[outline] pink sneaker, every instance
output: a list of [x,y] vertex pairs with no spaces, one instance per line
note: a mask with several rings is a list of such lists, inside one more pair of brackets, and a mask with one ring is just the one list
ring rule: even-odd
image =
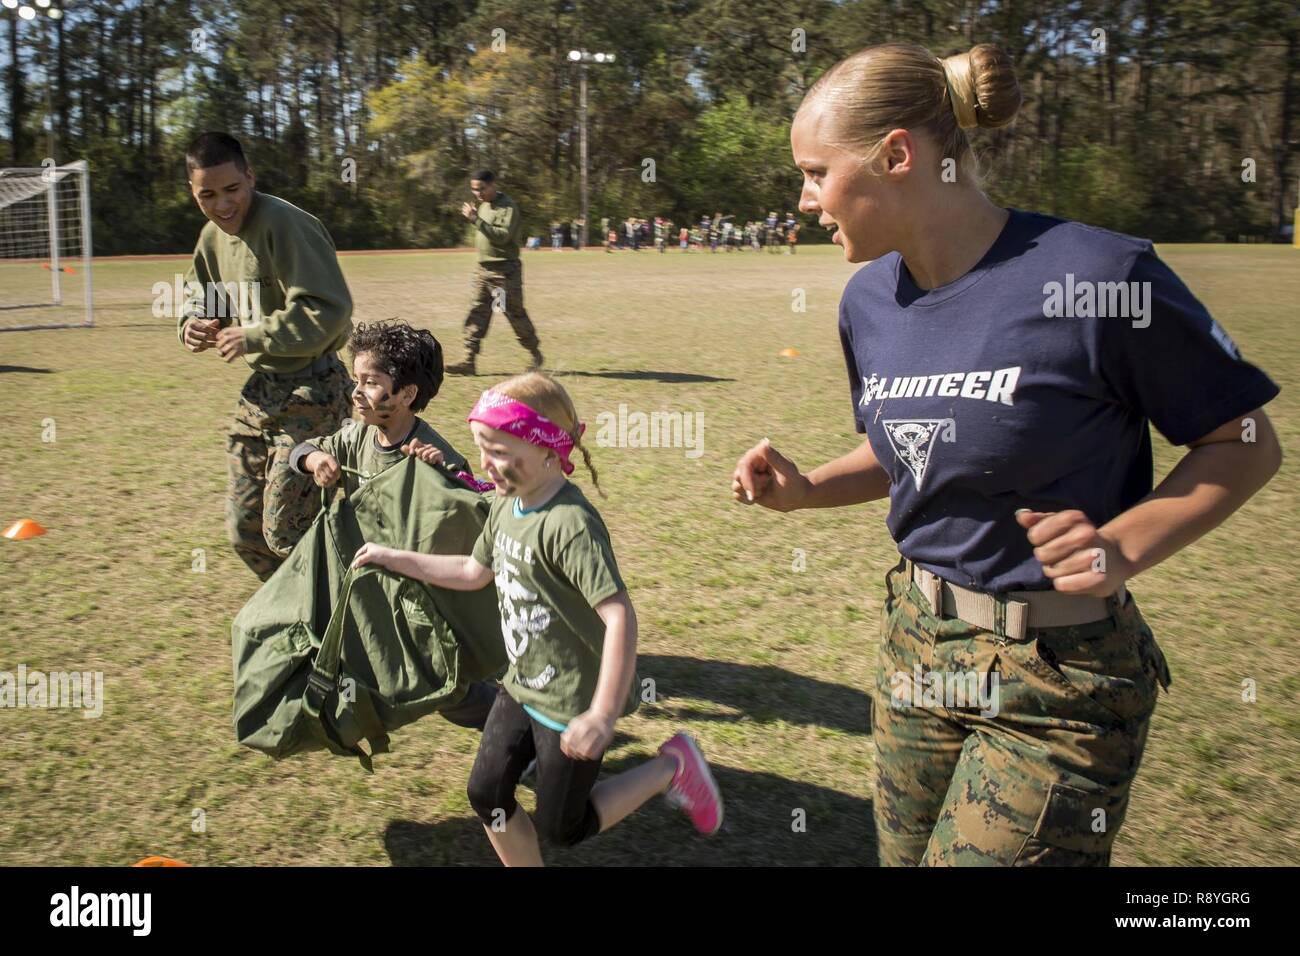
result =
[[685,811],[698,831],[705,835],[715,834],[721,826],[723,818],[723,802],[718,788],[707,763],[693,739],[685,733],[677,733],[659,748],[659,753],[673,758],[678,766],[665,796],[670,804]]

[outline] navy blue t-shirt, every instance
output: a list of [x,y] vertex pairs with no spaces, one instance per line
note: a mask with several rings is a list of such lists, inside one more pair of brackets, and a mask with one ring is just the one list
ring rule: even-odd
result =
[[1039,511],[1081,510],[1099,527],[1141,500],[1152,489],[1153,465],[1149,421],[1173,444],[1183,445],[1270,401],[1280,390],[1262,371],[1242,359],[1234,343],[1172,271],[1154,254],[1151,242],[1052,217],[1010,209],[1010,219],[992,247],[970,273],[929,292],[918,288],[896,251],[868,264],[850,279],[840,304],[840,328],[858,432],[866,432],[875,455],[891,477],[888,527],[903,556],[956,584],[994,592],[1051,588],[1013,512],[1024,506]]

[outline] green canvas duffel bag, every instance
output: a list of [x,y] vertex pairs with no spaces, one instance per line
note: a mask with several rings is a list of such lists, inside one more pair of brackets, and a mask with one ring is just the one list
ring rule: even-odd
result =
[[501,676],[507,664],[494,586],[468,592],[443,589],[371,565],[348,570],[356,551],[367,541],[399,549],[446,554],[470,554],[486,519],[489,501],[449,472],[410,457],[369,479],[354,494],[334,494],[285,562],[239,612],[231,629],[234,673],[234,725],[238,742],[277,758],[318,749],[356,757],[371,771],[370,754],[387,752],[390,731],[462,700],[472,682]]

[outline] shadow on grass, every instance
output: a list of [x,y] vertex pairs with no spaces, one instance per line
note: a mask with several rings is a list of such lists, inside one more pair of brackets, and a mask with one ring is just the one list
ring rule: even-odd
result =
[[736,716],[708,712],[678,703],[683,698],[712,701],[742,712],[744,716],[759,723],[781,720],[800,725],[814,725],[854,734],[869,735],[871,731],[871,695],[865,691],[796,674],[777,666],[748,664],[671,655],[638,655],[637,676],[643,681],[649,677],[655,681],[656,708],[683,720],[702,721],[736,721]]
[[41,368],[7,365],[0,365],[0,373],[11,373],[50,374],[52,370],[47,368]]
[[593,377],[624,380],[643,381],[654,381],[671,384],[731,382],[735,379],[692,373],[640,370],[608,370],[594,371],[572,370],[555,370],[550,373],[556,378],[569,377]]
[[[660,866],[675,865],[758,866],[766,865],[873,866],[878,862],[871,800],[812,784],[792,781],[772,774],[716,765],[712,767],[725,803],[724,828],[709,839],[697,835],[686,816],[669,808],[662,799],[654,799],[610,830],[572,848],[543,847],[544,858],[550,866]],[[469,815],[434,824],[395,819],[384,830],[385,848],[394,866],[499,865],[478,818]],[[629,769],[641,762],[639,757],[606,762],[602,778]],[[796,822],[803,822],[803,832],[795,832]]]

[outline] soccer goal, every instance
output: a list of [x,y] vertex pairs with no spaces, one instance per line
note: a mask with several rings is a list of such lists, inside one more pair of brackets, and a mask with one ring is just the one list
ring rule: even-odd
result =
[[88,164],[83,160],[66,165],[31,168],[0,168],[0,330],[62,328],[93,325],[91,260],[92,256]]

